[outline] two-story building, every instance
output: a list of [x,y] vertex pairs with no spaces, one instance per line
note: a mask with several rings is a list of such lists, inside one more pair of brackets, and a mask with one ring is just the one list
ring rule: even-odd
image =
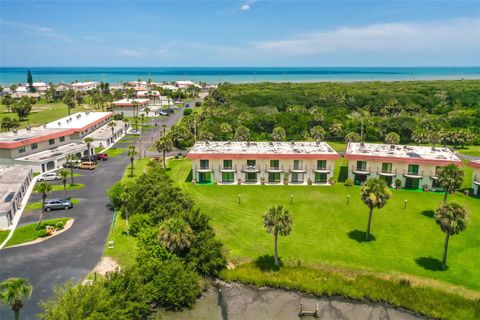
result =
[[88,81],[86,82],[76,82],[71,84],[70,87],[75,91],[85,92],[96,88],[98,84],[97,82]]
[[21,166],[0,166],[0,230],[9,228],[12,224],[15,215],[17,211],[21,206],[21,202],[33,178],[32,168]]
[[334,176],[334,161],[341,156],[325,142],[235,142],[231,141],[225,142],[210,142],[196,142],[188,154],[188,158],[192,160],[193,182],[200,183],[239,184],[281,184],[286,181],[292,184],[329,184],[329,178]]
[[345,157],[348,161],[348,177],[353,180],[355,185],[361,185],[369,178],[380,178],[385,180],[389,186],[395,186],[395,182],[399,179],[401,187],[412,189],[418,189],[426,187],[432,190],[441,189],[437,182],[436,173],[439,168],[451,164],[462,166],[461,160],[448,148],[440,147],[415,146],[363,143],[357,143],[349,142],[346,148]]
[[473,168],[472,187],[474,191],[474,195],[479,196],[480,196],[480,160],[469,161],[468,165]]
[[139,114],[144,108],[149,106],[150,100],[149,98],[135,98],[133,99],[124,99],[118,100],[113,102],[112,107],[112,111],[116,114],[123,114],[124,116],[131,117]]

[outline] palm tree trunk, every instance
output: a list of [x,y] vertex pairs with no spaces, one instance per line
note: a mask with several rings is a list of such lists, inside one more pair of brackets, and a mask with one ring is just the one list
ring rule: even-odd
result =
[[445,192],[443,200],[443,204],[445,205],[447,201],[448,193],[448,189],[446,189]]
[[73,167],[73,163],[70,163],[70,167],[71,179],[71,185],[74,185],[74,176]]
[[369,214],[367,230],[366,235],[366,241],[369,241],[370,239],[370,234],[371,224],[373,213],[373,207],[370,207],[370,211]]
[[20,319],[19,312],[21,311],[16,309],[15,308],[14,313],[15,320],[19,320]]
[[133,157],[130,159],[131,163],[131,177],[133,177],[134,164],[133,163],[134,158]]
[[66,182],[68,181],[65,181],[67,180],[63,181],[64,189],[64,199],[67,199],[67,191]]
[[442,268],[445,270],[447,267],[446,263],[447,257],[447,253],[449,240],[449,236],[450,236],[448,232],[446,234],[444,246],[444,251],[442,263]]
[[274,254],[275,264],[278,268],[279,266],[278,249],[278,231],[275,231],[274,238]]
[[128,214],[128,210],[126,206],[124,207],[125,211],[126,223],[126,228],[127,236],[129,236],[129,229]]
[[165,155],[166,153],[164,149],[163,151],[163,166],[165,170],[166,168],[166,164]]
[[39,230],[38,229],[43,219],[43,214],[45,210],[45,204],[46,196],[44,193],[42,196],[42,210],[41,208],[40,218],[36,225],[35,230]]

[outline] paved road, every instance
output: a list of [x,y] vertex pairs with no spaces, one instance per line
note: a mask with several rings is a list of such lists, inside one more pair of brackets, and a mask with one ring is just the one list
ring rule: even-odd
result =
[[[119,156],[100,163],[96,170],[90,171],[80,171],[82,176],[76,178],[76,182],[87,184],[85,188],[68,192],[68,196],[77,198],[82,202],[69,211],[61,210],[48,213],[43,218],[66,217],[73,217],[75,221],[70,230],[44,242],[33,245],[0,250],[0,281],[12,277],[24,277],[34,286],[32,298],[26,302],[21,314],[22,319],[34,319],[35,315],[42,310],[37,303],[51,296],[53,286],[70,280],[77,281],[86,276],[96,265],[103,254],[105,244],[113,217],[113,212],[108,206],[106,190],[122,177],[124,170],[130,163],[125,153]],[[152,139],[158,136],[163,129],[162,125],[171,126],[181,117],[182,110],[178,110],[170,117],[151,121],[156,126],[145,134],[144,141],[141,148],[146,148]],[[38,220],[39,211],[25,212],[20,221],[21,225]],[[0,313],[0,319],[8,319],[12,318],[12,312],[7,308],[1,308]],[[63,197],[63,191],[51,193],[50,198]],[[39,201],[39,195],[33,194],[29,201]],[[127,147],[127,145],[119,143],[118,147]]]

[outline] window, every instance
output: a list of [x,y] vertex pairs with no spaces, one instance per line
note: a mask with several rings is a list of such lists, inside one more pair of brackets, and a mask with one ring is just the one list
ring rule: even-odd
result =
[[209,160],[200,160],[200,169],[208,169],[209,167]]
[[18,152],[21,153],[25,152],[26,151],[24,146],[22,146],[18,148]]
[[250,167],[255,167],[256,163],[256,160],[247,160],[247,166]]
[[54,139],[50,139],[49,141],[49,145],[53,145],[55,142],[55,140]]
[[326,160],[317,160],[317,170],[326,170]]
[[366,171],[366,161],[357,161],[357,171]]
[[65,141],[65,137],[63,136],[59,138],[60,143],[61,142],[64,142]]
[[38,144],[36,143],[34,143],[31,145],[31,149],[34,150],[38,148]]
[[327,181],[327,174],[325,173],[315,173],[315,182],[318,183],[326,183]]
[[273,169],[279,169],[279,160],[270,160],[270,168]]
[[270,173],[272,172],[268,173],[268,181],[269,183],[273,183],[280,182],[280,173]]
[[234,180],[234,173],[232,172],[223,172],[222,175],[222,182],[226,183],[229,182],[233,182]]
[[302,173],[297,173],[293,172],[291,176],[291,182],[294,183],[302,183],[304,180],[304,174]]
[[385,173],[391,173],[392,171],[392,163],[382,163],[382,172]]
[[232,160],[223,160],[223,165],[224,169],[232,169]]
[[293,169],[302,169],[302,160],[294,160],[294,164]]
[[408,165],[408,174],[414,175],[418,175],[419,169],[419,165],[415,165],[412,164]]
[[245,181],[248,182],[257,182],[257,173],[245,173]]

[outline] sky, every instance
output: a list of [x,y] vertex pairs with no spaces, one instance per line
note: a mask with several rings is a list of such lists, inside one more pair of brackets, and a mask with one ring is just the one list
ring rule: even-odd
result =
[[0,66],[154,66],[158,67],[289,66],[480,66],[480,0],[462,1],[389,1],[333,1],[256,1],[252,0],[236,1],[165,1],[159,0],[117,1],[70,1],[0,0]]

